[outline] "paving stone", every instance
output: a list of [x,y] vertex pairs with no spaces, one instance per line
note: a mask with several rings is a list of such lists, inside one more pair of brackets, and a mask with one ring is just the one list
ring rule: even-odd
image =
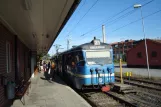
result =
[[[53,81],[44,80],[44,77],[42,73],[40,73],[38,77],[37,75],[38,80],[35,79],[34,82],[34,84],[30,94],[29,93],[29,98],[24,107],[91,107],[87,102],[74,91],[69,87],[58,77]],[[16,105],[12,106],[15,107],[23,107],[23,104],[22,106]]]

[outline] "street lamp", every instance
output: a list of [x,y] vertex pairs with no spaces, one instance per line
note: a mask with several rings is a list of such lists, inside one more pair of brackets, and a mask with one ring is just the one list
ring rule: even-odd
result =
[[144,23],[142,12],[142,7],[141,9],[142,5],[140,4],[136,4],[135,3],[134,8],[140,8],[142,21],[142,24],[144,36],[145,46],[146,53],[146,57],[147,61],[146,59],[147,63],[148,76],[150,78],[149,64],[148,55],[147,47],[146,38],[145,32]]

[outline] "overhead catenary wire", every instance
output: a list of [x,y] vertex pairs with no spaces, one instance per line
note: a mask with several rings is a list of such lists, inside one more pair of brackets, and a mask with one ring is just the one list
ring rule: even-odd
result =
[[[139,21],[143,19],[141,18],[138,19],[127,24],[120,27],[116,29],[109,33],[112,33],[125,27],[129,25]],[[161,12],[161,9],[148,15],[143,17],[144,19],[149,17],[160,12]]]
[[82,20],[90,11],[97,3],[99,0],[96,0],[93,4],[87,11],[78,21],[74,27],[69,31],[67,35],[69,35],[77,26]]
[[[115,23],[121,19],[124,18],[129,15],[136,11],[137,10],[131,10],[133,11],[128,11],[130,12],[126,13],[118,18],[115,19],[109,22],[110,24],[111,22],[110,26],[111,25]],[[117,16],[130,8],[134,6],[133,5],[131,6],[130,6],[127,8],[123,10],[118,13],[117,13],[109,18],[107,21],[111,20],[111,18],[113,18]],[[99,29],[100,27],[101,25],[102,27],[102,24],[93,30],[87,32],[82,35],[86,35],[86,34],[94,31]],[[155,0],[152,0],[142,5],[143,6],[144,6],[154,1]],[[147,0],[143,1],[145,2]],[[105,21],[104,20],[104,22],[105,22]],[[113,22],[113,23],[112,24],[112,22]],[[79,23],[78,22],[78,24],[79,24]]]
[[[121,19],[122,19],[135,12],[137,10],[134,10],[130,11],[117,18],[112,20],[113,21],[108,22],[104,23],[106,25],[108,23],[108,26],[113,24],[120,20]],[[85,36],[85,35],[98,29],[102,26],[102,23],[100,27],[99,25],[98,27],[94,29],[89,31],[82,35],[80,36]],[[113,23],[112,24],[112,22],[113,22]],[[110,25],[110,23],[111,23],[111,24]]]
[[[81,6],[77,12],[77,14],[79,14],[81,9],[82,9],[86,2],[86,0],[84,0],[83,4]],[[75,17],[72,19],[74,20],[76,16],[75,14]]]
[[[104,23],[101,24],[99,25],[93,29],[87,32],[82,34],[81,36],[85,36],[87,34],[96,30],[99,29],[102,26],[102,24],[106,25],[108,23],[114,22],[112,24],[109,24],[111,25],[117,22],[118,20],[122,19],[135,12],[136,10],[129,11],[129,12],[124,14],[125,14],[109,22],[108,22],[111,18],[113,18],[124,12],[124,11],[128,10],[130,8],[134,5],[130,6],[127,8],[118,13],[118,14],[116,14],[111,17],[105,21],[104,21]],[[152,0],[142,5],[142,7],[145,6],[148,4],[154,1],[154,0]],[[105,22],[107,22],[105,23]],[[145,2],[145,1],[144,1]],[[109,25],[108,26],[109,26]]]
[[[119,15],[125,11],[131,8],[133,6],[130,6],[117,13],[113,15],[101,23],[103,23],[104,23],[108,21],[112,22],[116,20],[118,19],[118,18],[113,20],[113,21],[110,21],[111,19]],[[102,24],[101,24],[100,25],[93,29],[81,35],[82,36],[83,36],[89,33],[99,29],[101,25],[102,27]],[[128,16],[128,14],[133,14],[131,13],[136,11],[134,10],[131,11],[125,14],[126,15]],[[75,28],[71,30],[68,34],[69,35],[72,31],[73,30],[76,28],[74,27],[78,27],[76,26],[73,27]],[[97,2],[97,1],[92,5],[93,8],[94,6]],[[77,25],[78,25],[80,21],[76,24]],[[143,1],[145,2],[147,0]],[[125,16],[123,14],[124,18]],[[120,17],[119,18],[121,18],[123,16]],[[138,0],[140,1],[142,0]],[[91,9],[91,8],[90,7],[90,9]]]
[[[78,15],[80,12],[80,11],[86,3],[86,0],[84,0],[83,4],[82,4],[77,12]],[[75,19],[77,15],[76,15],[71,19],[74,20]],[[75,12],[72,14],[76,14],[76,10]],[[65,31],[66,30],[62,31],[65,32]],[[69,22],[69,21],[68,20],[68,22]],[[68,24],[68,26],[69,26],[69,25]],[[67,29],[67,26],[66,27]]]
[[[127,13],[126,13],[118,18],[117,19],[119,20],[115,20],[115,18],[113,21],[109,21],[114,23],[108,24],[108,26],[110,26],[118,21],[123,18],[133,13],[133,11],[134,13],[136,9],[131,11],[130,11]],[[155,0],[152,0],[142,5],[143,6],[145,6]],[[100,27],[96,29],[93,31],[100,30],[98,29],[102,27]],[[82,39],[85,39],[87,37],[89,36],[87,36]],[[97,37],[101,37],[103,36],[99,36]],[[81,34],[81,36],[82,36],[82,35]],[[83,36],[84,36],[84,35],[83,34]]]
[[[108,26],[110,26],[117,22],[118,21],[130,15],[136,11],[137,10],[134,10],[130,11],[115,19],[109,22],[108,21]],[[89,33],[97,30],[102,27],[100,27],[100,25],[99,27],[95,29],[93,31],[87,32]],[[86,35],[85,33],[84,35],[80,35],[82,36]],[[107,24],[106,22],[105,25]],[[112,24],[112,22],[113,22],[113,23]],[[111,23],[111,24],[110,25],[110,23]],[[100,36],[99,35],[99,37],[100,37]]]

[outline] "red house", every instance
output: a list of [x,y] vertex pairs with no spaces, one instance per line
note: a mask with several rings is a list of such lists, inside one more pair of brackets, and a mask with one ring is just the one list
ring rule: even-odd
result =
[[[146,67],[147,65],[146,54],[145,45],[145,41],[143,40],[141,41],[139,42],[141,43],[139,43],[134,47],[130,49],[127,53],[127,66],[130,67]],[[153,40],[147,39],[147,48],[148,52],[149,66],[152,67],[161,67],[161,56],[160,58],[161,52],[161,40]]]

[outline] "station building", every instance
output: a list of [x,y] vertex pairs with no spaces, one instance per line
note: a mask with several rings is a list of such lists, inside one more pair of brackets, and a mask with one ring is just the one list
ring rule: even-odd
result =
[[6,82],[13,82],[17,85],[20,84],[21,80],[28,81],[32,76],[34,79],[34,72],[36,68],[37,64],[36,62],[37,58],[37,54],[38,55],[42,53],[47,53],[55,40],[66,23],[69,19],[80,2],[80,0],[44,0],[14,0],[10,1],[6,0],[1,0],[0,3],[0,107],[4,106],[10,101],[7,97],[6,92],[7,91]]
[[[136,46],[130,49],[127,53],[127,66],[130,67],[147,67],[146,53],[145,46],[145,40],[141,40]],[[148,52],[149,66],[152,67],[161,67],[161,56],[160,58],[161,52],[161,40],[155,40],[147,39],[147,48]]]

